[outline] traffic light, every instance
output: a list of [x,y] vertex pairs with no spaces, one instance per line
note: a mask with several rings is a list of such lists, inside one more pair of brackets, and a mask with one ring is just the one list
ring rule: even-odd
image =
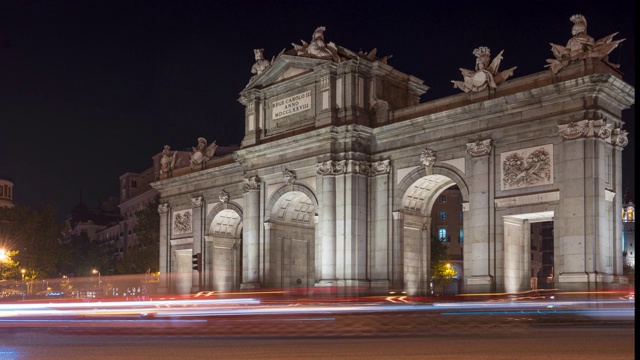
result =
[[201,271],[201,253],[197,253],[197,254],[192,255],[192,269],[197,271]]

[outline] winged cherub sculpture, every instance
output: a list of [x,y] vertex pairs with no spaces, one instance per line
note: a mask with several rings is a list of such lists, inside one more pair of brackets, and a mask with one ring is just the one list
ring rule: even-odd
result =
[[193,152],[190,155],[190,163],[192,170],[195,165],[201,164],[205,162],[214,156],[217,146],[218,146],[214,140],[210,145],[207,146],[207,142],[205,138],[199,136],[198,140],[198,144],[196,147],[192,147]]
[[454,88],[458,88],[466,92],[480,92],[488,87],[496,89],[499,84],[503,82],[509,77],[513,75],[513,72],[517,67],[510,68],[501,72],[497,72],[502,59],[503,49],[489,64],[490,58],[490,48],[482,46],[473,50],[473,54],[477,57],[475,70],[471,70],[460,68],[465,81],[460,81],[452,80]]

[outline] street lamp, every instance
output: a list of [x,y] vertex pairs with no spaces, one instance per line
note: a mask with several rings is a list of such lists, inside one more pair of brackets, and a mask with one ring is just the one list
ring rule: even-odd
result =
[[22,281],[21,280],[22,290],[23,291],[22,294],[23,300],[24,300],[26,292],[25,288],[24,279],[25,274],[26,270],[25,269],[21,269]]
[[92,270],[93,274],[97,274],[98,276],[98,293],[100,293],[101,283],[101,278],[100,280],[101,275],[99,270],[94,269]]

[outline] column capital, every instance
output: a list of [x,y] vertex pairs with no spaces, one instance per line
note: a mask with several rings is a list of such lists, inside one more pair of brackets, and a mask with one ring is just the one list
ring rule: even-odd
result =
[[486,139],[484,140],[477,141],[470,143],[466,144],[467,148],[466,152],[473,157],[478,157],[482,156],[489,155],[491,151],[491,147],[492,139]]
[[243,187],[244,191],[256,190],[260,190],[260,185],[261,179],[257,176],[251,176],[243,179]]
[[191,198],[192,207],[195,208],[197,208],[202,207],[203,203],[203,197],[201,196],[195,196]]
[[169,203],[160,203],[158,207],[158,213],[162,215],[167,214],[169,211]]

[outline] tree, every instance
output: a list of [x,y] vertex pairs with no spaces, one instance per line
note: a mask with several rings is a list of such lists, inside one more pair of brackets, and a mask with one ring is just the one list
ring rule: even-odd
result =
[[117,265],[115,270],[120,274],[141,274],[148,271],[152,273],[159,271],[159,228],[160,218],[157,210],[159,205],[159,196],[154,199],[155,200],[148,203],[140,210],[136,212],[136,232],[138,244],[129,250]]
[[18,251],[8,251],[3,248],[0,248],[0,280],[3,280],[7,278],[13,278],[17,272],[19,273],[18,267],[18,263],[13,259],[18,253]]
[[444,293],[446,285],[454,280],[456,273],[455,269],[448,263],[447,252],[448,247],[445,242],[441,241],[441,239],[434,237],[431,242],[431,260],[430,265],[432,282],[434,283],[434,290],[437,285],[442,285],[442,293]]
[[[61,261],[67,261],[71,258],[67,250],[61,243],[63,225],[55,222],[55,209],[50,205],[42,205],[34,209],[21,206],[0,209],[0,246],[8,251],[19,251],[13,258],[19,264],[19,268],[28,271],[31,280],[48,278],[58,273],[58,266]],[[19,269],[10,274],[11,278],[20,279],[22,274]]]

